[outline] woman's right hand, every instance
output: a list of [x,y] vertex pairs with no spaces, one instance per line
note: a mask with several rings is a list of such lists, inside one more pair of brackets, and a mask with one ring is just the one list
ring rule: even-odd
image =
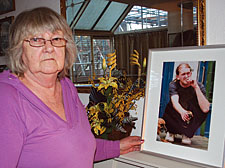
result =
[[120,155],[128,153],[134,151],[139,151],[141,146],[142,143],[143,145],[144,141],[144,140],[140,138],[142,137],[137,136],[129,136],[120,140]]

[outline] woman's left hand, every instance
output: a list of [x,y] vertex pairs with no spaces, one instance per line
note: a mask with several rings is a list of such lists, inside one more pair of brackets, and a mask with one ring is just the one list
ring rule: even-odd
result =
[[142,137],[136,136],[130,136],[125,138],[124,138],[120,140],[120,155],[128,153],[134,151],[140,151],[140,148],[141,144],[145,143],[143,142],[145,141],[140,138]]

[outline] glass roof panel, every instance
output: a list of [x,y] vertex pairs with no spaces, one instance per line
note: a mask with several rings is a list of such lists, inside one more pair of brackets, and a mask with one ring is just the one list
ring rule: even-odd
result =
[[101,14],[102,12],[105,8],[108,3],[108,1],[98,0],[91,0],[84,12],[80,18],[78,22],[75,26],[75,29],[77,29],[90,30],[93,26]]
[[73,19],[76,15],[82,5],[84,1],[85,0],[66,0],[66,9],[67,7],[66,12],[67,23],[70,25],[73,20]]
[[111,30],[111,29],[123,13],[127,7],[129,5],[125,4],[116,2],[111,2],[110,6],[107,9],[97,24],[94,28],[94,30],[107,30],[107,31]]
[[126,17],[125,17],[123,21],[120,25],[115,32],[115,34],[122,32],[127,32],[136,30],[147,29],[158,27],[164,27],[168,25],[168,12],[166,11],[161,10],[157,9],[144,7],[138,6],[133,6],[133,7]]

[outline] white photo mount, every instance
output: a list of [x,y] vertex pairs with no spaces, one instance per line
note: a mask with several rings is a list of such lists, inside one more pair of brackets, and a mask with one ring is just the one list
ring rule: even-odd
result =
[[[224,153],[225,123],[224,125],[225,117],[225,80],[224,76],[225,72],[225,45],[211,45],[209,46],[187,47],[177,47],[171,48],[155,49],[149,50],[148,66],[147,75],[146,89],[144,110],[144,114],[142,134],[142,138],[145,139],[145,143],[142,146],[142,152],[149,152],[158,156],[159,156],[177,159],[186,162],[202,165],[206,167],[223,167]],[[212,107],[211,111],[210,132],[208,142],[208,148],[205,150],[184,146],[161,142],[156,140],[157,134],[157,128],[159,113],[162,80],[163,68],[163,64],[166,62],[197,62],[200,61],[216,61],[215,71],[213,93]]]

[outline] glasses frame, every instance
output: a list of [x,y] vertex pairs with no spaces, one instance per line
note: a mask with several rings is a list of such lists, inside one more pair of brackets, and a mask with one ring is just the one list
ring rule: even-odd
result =
[[[34,39],[34,38],[28,39],[23,40],[26,42],[29,42],[29,45],[33,47],[41,47],[45,46],[47,41],[50,41],[51,45],[55,47],[65,47],[67,42],[67,40],[66,39],[57,37],[58,38],[53,38],[53,39],[47,40],[43,38],[35,38],[35,39],[43,40],[43,44],[41,45],[33,45],[31,40]],[[55,40],[55,39],[59,39],[65,41],[65,44],[63,45],[58,46],[53,44],[53,40]]]

